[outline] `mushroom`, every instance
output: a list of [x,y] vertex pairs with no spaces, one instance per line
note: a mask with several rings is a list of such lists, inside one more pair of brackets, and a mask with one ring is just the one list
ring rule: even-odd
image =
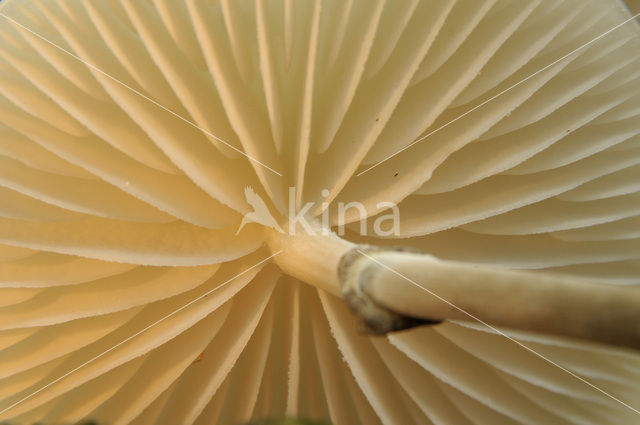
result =
[[[636,424],[640,406],[640,355],[634,350],[601,342],[633,346],[637,332],[638,297],[634,284],[640,283],[640,40],[638,27],[620,1],[597,0],[271,1],[140,0],[4,0],[0,6],[0,418],[16,424],[65,424],[90,420],[100,424],[233,424],[279,416],[327,419],[334,424]],[[450,310],[436,312],[438,291],[445,291]],[[595,333],[591,316],[611,320]],[[364,321],[384,335],[361,333]],[[601,296],[612,301],[599,311]]]

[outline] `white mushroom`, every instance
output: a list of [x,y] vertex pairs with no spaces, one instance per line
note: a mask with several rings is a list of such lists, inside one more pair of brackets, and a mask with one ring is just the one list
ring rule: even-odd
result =
[[[422,311],[433,299],[390,271],[372,277],[369,296],[378,304],[410,316],[450,320],[381,336],[365,335],[342,297],[337,267],[347,253],[366,244],[385,248],[373,257],[417,281],[433,272],[432,262],[446,266],[441,276],[472,284],[448,296],[489,293],[481,284],[501,275],[512,288],[534,288],[538,278],[552,285],[577,285],[592,309],[594,299],[581,285],[596,285],[625,312],[636,314],[640,268],[640,31],[623,4],[614,0],[219,0],[3,0],[0,6],[0,420],[17,424],[64,424],[90,420],[100,424],[238,424],[254,419],[283,416],[328,419],[334,424],[637,424],[640,407],[640,357],[636,351],[569,337],[590,336],[557,319],[558,337],[530,330],[555,331],[537,324],[499,320],[513,304],[496,299],[473,314],[499,315],[492,325],[517,325],[518,330],[489,327],[468,317]],[[384,219],[391,204],[398,204],[398,233],[390,232]],[[417,249],[424,254],[390,253],[389,246]]]

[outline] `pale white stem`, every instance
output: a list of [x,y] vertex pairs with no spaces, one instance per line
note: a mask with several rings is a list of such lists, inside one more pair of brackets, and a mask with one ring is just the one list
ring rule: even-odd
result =
[[273,253],[282,250],[281,254],[274,258],[279,267],[287,274],[335,295],[341,296],[341,290],[337,272],[338,266],[343,255],[357,246],[339,237],[327,229],[323,229],[320,225],[309,220],[310,230],[299,226],[293,229],[285,226],[285,230],[294,230],[292,232],[284,234],[272,229],[267,229],[267,242]]
[[312,234],[302,228],[293,234],[282,234],[275,231],[268,231],[267,240],[272,250],[284,250],[275,260],[284,272],[345,299],[373,332],[382,333],[426,323],[449,319],[485,322],[490,325],[573,337],[640,349],[640,288],[596,283],[568,275],[502,269],[497,267],[442,260],[419,253],[355,245],[317,227]]
[[407,316],[435,320],[449,319],[478,320],[491,325],[567,336],[636,348],[640,348],[640,288],[597,283],[574,277],[558,274],[509,270],[488,266],[441,260],[428,255],[404,252],[358,250],[359,260],[355,263],[360,270],[357,285],[377,304]]

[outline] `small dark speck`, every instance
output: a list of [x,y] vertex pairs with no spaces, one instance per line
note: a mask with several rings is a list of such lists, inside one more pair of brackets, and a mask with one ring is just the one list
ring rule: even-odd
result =
[[398,176],[398,172],[397,171],[394,175],[394,177],[397,177]]
[[203,352],[191,363],[194,364],[200,362],[204,357],[204,352]]
[[573,130],[570,129],[567,129],[566,132],[569,133]]
[[374,120],[377,122],[379,122],[380,118],[378,117]]

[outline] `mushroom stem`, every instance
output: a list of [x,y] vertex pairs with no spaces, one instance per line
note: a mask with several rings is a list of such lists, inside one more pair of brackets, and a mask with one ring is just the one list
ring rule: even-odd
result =
[[436,323],[445,319],[475,321],[489,325],[572,337],[640,349],[640,288],[598,283],[567,275],[502,269],[490,266],[443,260],[428,255],[400,249],[395,250],[353,244],[318,226],[311,234],[306,228],[291,234],[282,234],[272,230],[268,230],[267,241],[272,251],[283,250],[274,259],[284,272],[312,285],[342,297],[364,322],[367,332],[385,333],[427,323]]
[[272,252],[282,252],[275,256],[274,260],[284,273],[338,296],[342,296],[337,272],[338,266],[343,255],[357,246],[341,238],[328,229],[324,228],[318,223],[309,218],[306,223],[311,228],[304,228],[300,225],[291,230],[288,226],[283,227],[290,233],[281,233],[275,230],[266,228],[266,241]]
[[406,316],[436,321],[450,319],[479,321],[489,325],[567,336],[640,349],[640,289],[635,287],[596,283],[573,277],[551,273],[518,271],[452,261],[444,261],[428,255],[358,247],[346,254],[343,261],[351,262],[347,269],[358,270],[356,274],[346,271],[341,274],[345,287],[357,287],[377,305]]

